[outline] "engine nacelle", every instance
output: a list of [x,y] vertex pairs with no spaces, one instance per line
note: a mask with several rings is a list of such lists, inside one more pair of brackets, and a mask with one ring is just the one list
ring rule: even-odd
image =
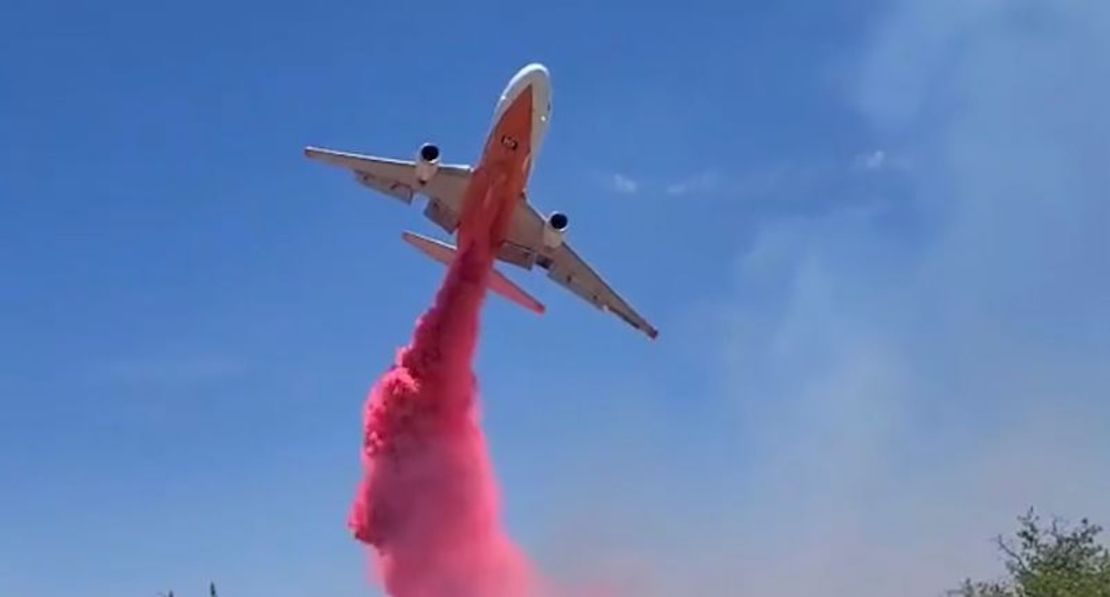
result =
[[547,248],[552,249],[558,248],[562,245],[565,232],[569,224],[569,220],[567,216],[559,212],[553,212],[548,218],[545,224],[543,232],[543,243]]
[[416,178],[419,183],[426,184],[435,174],[438,168],[440,156],[440,150],[435,144],[425,143],[419,149],[416,162]]

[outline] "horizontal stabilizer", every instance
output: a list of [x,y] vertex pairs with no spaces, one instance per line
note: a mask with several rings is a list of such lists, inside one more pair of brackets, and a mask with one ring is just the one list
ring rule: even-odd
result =
[[[497,270],[493,268],[488,288],[495,293],[537,314],[544,314],[545,306]],[[446,243],[407,231],[401,235],[404,240],[431,258],[443,264],[448,265],[453,261],[457,251],[455,247]]]

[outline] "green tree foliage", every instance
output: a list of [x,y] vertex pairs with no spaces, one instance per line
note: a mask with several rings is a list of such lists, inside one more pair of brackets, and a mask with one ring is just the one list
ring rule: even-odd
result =
[[996,582],[973,582],[966,579],[961,589],[951,592],[960,597],[1110,597],[1110,551],[1096,540],[1102,528],[1083,519],[1077,527],[1070,527],[1054,519],[1047,527],[1031,509],[1027,514],[1019,518],[1020,526],[1015,539],[1007,540],[999,536],[997,543],[1006,560],[1008,579]]

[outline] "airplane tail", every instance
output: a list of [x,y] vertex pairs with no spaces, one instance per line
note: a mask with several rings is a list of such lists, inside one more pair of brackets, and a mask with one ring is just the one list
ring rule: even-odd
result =
[[[545,306],[505,276],[495,268],[490,279],[489,289],[499,295],[534,313],[541,314],[545,313]],[[429,257],[445,265],[452,262],[457,251],[456,247],[440,241],[411,232],[405,231],[402,235],[403,240],[419,250]]]

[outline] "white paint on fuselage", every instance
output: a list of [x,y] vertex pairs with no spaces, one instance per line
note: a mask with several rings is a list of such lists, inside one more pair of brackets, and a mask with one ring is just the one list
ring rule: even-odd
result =
[[499,98],[494,114],[493,123],[495,129],[506,109],[523,93],[528,92],[532,93],[532,107],[531,157],[529,167],[533,163],[546,134],[551,116],[551,89],[550,76],[546,67],[538,63],[532,63],[525,66],[514,75]]

